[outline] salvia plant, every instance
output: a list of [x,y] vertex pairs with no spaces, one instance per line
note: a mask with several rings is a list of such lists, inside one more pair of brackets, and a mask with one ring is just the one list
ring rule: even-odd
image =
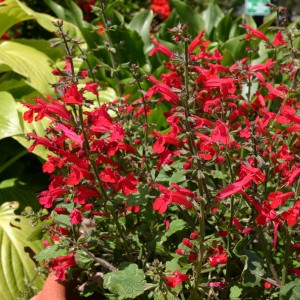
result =
[[[78,40],[72,38],[64,29],[63,21],[55,22],[60,40],[53,44],[65,47],[64,66],[53,70],[57,80],[53,85],[55,96],[35,99],[35,103],[22,103],[27,108],[23,119],[29,122],[47,119],[49,124],[43,137],[33,132],[26,137],[31,141],[29,152],[42,145],[49,153],[42,170],[50,175],[49,188],[39,193],[39,202],[47,211],[37,223],[37,232],[45,232],[44,249],[34,257],[60,280],[77,282],[78,293],[87,296],[92,294],[101,295],[109,299],[277,299],[295,299],[300,286],[299,237],[300,200],[299,181],[300,170],[299,149],[300,118],[298,114],[299,72],[299,52],[295,45],[298,33],[295,28],[275,24],[269,36],[249,25],[242,25],[241,43],[244,43],[246,56],[230,65],[223,64],[222,49],[207,39],[205,30],[192,37],[187,25],[180,23],[168,31],[173,42],[172,50],[153,36],[151,58],[158,56],[163,63],[160,75],[148,73],[135,63],[124,65],[118,64],[118,53],[112,41],[113,25],[107,23],[104,6],[95,12],[102,16],[101,33],[105,42],[103,46],[110,60],[110,65],[102,64],[92,65],[89,60],[92,56]],[[96,76],[104,73],[112,78],[116,93],[114,101],[103,103],[98,96],[108,85]],[[136,94],[125,94],[120,79],[124,72],[130,72],[133,80],[127,84],[135,86]],[[84,62],[80,68],[75,62],[78,57]],[[263,58],[256,55],[263,50],[267,53]],[[274,11],[282,12],[282,8],[273,6]]]

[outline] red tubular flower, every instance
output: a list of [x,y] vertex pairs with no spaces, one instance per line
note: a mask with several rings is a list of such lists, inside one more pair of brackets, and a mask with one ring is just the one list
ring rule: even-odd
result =
[[278,31],[274,37],[273,41],[273,45],[276,46],[282,45],[286,45],[286,42],[282,34],[282,31]]
[[156,46],[150,51],[149,56],[151,56],[156,53],[162,53],[169,57],[170,58],[174,57],[173,56],[173,55],[172,51],[162,44],[161,44],[155,40],[151,40],[151,42]]
[[279,207],[280,206],[284,205],[287,199],[295,195],[294,194],[293,192],[282,193],[284,192],[278,191],[276,192],[270,192],[268,196],[268,200],[271,202],[270,205],[272,209],[275,209]]
[[149,99],[155,94],[159,93],[163,96],[163,100],[165,100],[169,102],[173,105],[177,105],[179,98],[177,94],[172,91],[171,92],[171,88],[165,84],[158,81],[155,77],[151,76],[148,77],[148,78],[151,82],[155,84],[155,85],[149,88],[146,94],[146,98]]
[[216,142],[220,142],[224,144],[228,144],[230,139],[230,137],[228,133],[228,128],[226,124],[219,120],[217,120],[215,126],[215,127],[211,134],[212,141],[216,143]]
[[83,101],[84,97],[83,96],[78,90],[78,89],[77,85],[72,84],[67,88],[64,96],[62,100],[63,100],[64,103],[69,104],[76,104],[81,105]]
[[[192,207],[192,203],[186,198],[187,194],[184,195],[184,190],[178,191],[181,190],[175,187],[177,186],[172,185],[172,189],[168,189],[162,185],[160,184],[156,184],[156,186],[162,194],[157,198],[155,200],[153,204],[153,208],[154,210],[158,210],[158,213],[161,214],[165,212],[169,204],[174,203],[180,204],[186,207],[186,208],[191,209]],[[174,192],[174,189],[178,189],[176,190]],[[193,192],[188,191],[191,193]]]
[[187,281],[189,278],[189,276],[180,272],[180,271],[177,270],[173,272],[174,276],[175,277],[166,276],[167,284],[169,287],[174,288],[178,285],[182,283],[183,282]]
[[82,213],[76,208],[70,213],[70,220],[71,224],[78,224],[82,223],[83,219]]
[[190,53],[193,52],[194,49],[198,46],[203,44],[204,43],[203,39],[202,39],[205,33],[205,30],[202,30],[198,35],[190,44],[188,48],[188,52]]
[[66,271],[70,268],[76,265],[75,259],[74,257],[74,253],[72,253],[70,254],[65,256],[61,256],[54,259],[52,259],[52,268],[55,272],[55,276],[59,279],[63,281],[67,280],[66,279]]
[[219,264],[226,264],[227,260],[228,259],[227,254],[226,252],[221,252],[223,253],[212,255],[214,256],[209,257],[209,262],[210,266],[215,266]]
[[248,32],[245,39],[248,40],[253,37],[257,37],[265,41],[265,42],[269,42],[267,38],[261,31],[257,30],[250,26],[245,24],[242,24],[241,26],[246,29],[247,29],[247,33]]

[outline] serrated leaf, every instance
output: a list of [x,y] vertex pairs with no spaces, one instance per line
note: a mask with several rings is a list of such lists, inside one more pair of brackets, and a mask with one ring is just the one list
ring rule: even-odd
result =
[[265,264],[264,260],[260,257],[254,252],[249,250],[244,250],[245,264],[244,271],[243,269],[242,276],[243,276],[244,286],[249,287],[253,287],[259,285],[261,280],[265,273],[264,268],[264,264]]
[[117,295],[119,300],[126,299],[133,299],[140,295],[144,293],[144,289],[145,277],[143,270],[139,269],[136,264],[126,264],[117,271],[108,273],[104,275],[103,280],[104,278],[104,287],[114,294]]
[[[0,266],[1,264],[0,273],[0,299],[13,300],[20,296],[20,291],[22,291],[26,288],[24,280],[32,280],[36,274],[34,261],[30,257],[30,255],[40,252],[43,247],[41,241],[33,242],[27,241],[27,237],[33,228],[29,224],[29,220],[21,216],[15,214],[14,212],[19,206],[18,202],[5,202],[0,208]],[[43,280],[38,276],[34,283],[38,288],[42,288]]]
[[172,183],[177,183],[182,182],[186,180],[186,178],[184,174],[186,172],[183,170],[178,170],[172,174],[172,176],[169,181],[170,185]]
[[228,175],[223,173],[223,172],[219,170],[214,170],[216,171],[213,171],[211,175],[213,178],[220,179],[224,179],[228,177]]
[[232,286],[230,289],[230,300],[238,300],[242,292],[242,289],[240,287],[236,286]]
[[128,205],[128,206],[132,206],[145,204],[148,202],[149,196],[149,190],[147,186],[139,188],[137,193],[128,195],[125,199]]
[[297,300],[299,299],[300,291],[300,279],[297,279],[285,285],[280,289],[279,299],[282,300]]
[[58,244],[54,244],[56,245],[46,247],[46,248],[41,251],[37,254],[36,254],[34,258],[38,261],[48,261],[51,259],[52,259],[56,258],[60,256],[64,256],[68,254],[67,251],[67,249]]
[[20,125],[20,122],[19,117],[17,111],[17,106],[14,99],[10,93],[6,92],[2,91],[4,92],[0,92],[0,139],[1,139],[15,135],[17,135],[22,133],[22,129]]

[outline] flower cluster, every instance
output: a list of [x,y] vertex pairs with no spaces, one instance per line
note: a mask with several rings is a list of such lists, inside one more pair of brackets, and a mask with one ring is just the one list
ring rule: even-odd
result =
[[[164,293],[170,293],[182,283],[197,296],[212,288],[225,290],[231,279],[245,272],[240,262],[253,256],[253,251],[260,252],[270,269],[263,270],[263,279],[279,287],[286,281],[287,272],[280,279],[271,261],[266,244],[271,240],[273,249],[284,249],[283,241],[291,242],[291,233],[300,219],[300,202],[297,184],[300,175],[299,146],[300,118],[297,113],[298,106],[295,91],[298,86],[298,72],[291,60],[278,65],[273,56],[257,64],[251,54],[230,66],[222,65],[222,52],[207,40],[203,31],[191,40],[186,26],[180,24],[169,31],[183,51],[175,53],[154,39],[150,57],[159,53],[166,55],[165,70],[159,77],[147,76],[149,88],[141,93],[141,98],[121,97],[106,105],[97,100],[102,87],[89,79],[90,73],[85,69],[75,73],[71,55],[66,56],[65,68],[53,70],[59,79],[55,86],[57,98],[37,99],[35,104],[23,103],[28,108],[23,118],[29,122],[47,119],[51,122],[44,137],[31,133],[27,137],[33,141],[30,152],[40,144],[50,152],[42,170],[52,175],[48,190],[40,192],[39,201],[46,209],[53,209],[51,215],[55,223],[50,230],[50,238],[58,234],[69,246],[68,254],[52,260],[49,264],[59,278],[65,280],[67,269],[74,266],[82,248],[98,263],[94,270],[116,270],[112,265],[121,265],[122,260],[136,263],[145,268],[144,260],[158,258],[166,262],[172,253],[177,266],[153,274],[154,287]],[[242,25],[246,32],[245,40],[249,45],[262,43],[275,55],[280,47],[287,45],[286,38],[279,30],[271,43],[265,34],[247,25]],[[159,129],[147,119],[159,107],[164,107],[164,125]],[[272,78],[277,67],[290,79],[285,83],[275,84]],[[82,230],[86,219],[94,223],[98,235]],[[167,18],[170,8],[153,0],[152,10],[158,5],[165,8],[159,12],[161,18]],[[175,231],[182,231],[183,237],[178,241],[169,239]],[[208,269],[214,281],[202,279],[202,275]],[[168,240],[167,254],[160,248]],[[287,257],[283,268],[288,269],[289,265]],[[297,268],[291,268],[290,272],[297,275]],[[262,246],[254,242],[258,236]],[[296,236],[294,243],[299,243]]]

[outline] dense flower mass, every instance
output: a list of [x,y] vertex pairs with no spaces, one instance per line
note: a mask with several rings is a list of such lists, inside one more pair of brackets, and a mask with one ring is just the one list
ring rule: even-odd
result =
[[151,0],[151,4],[150,7],[154,12],[154,13],[158,15],[158,17],[162,19],[163,20],[168,18],[171,12],[170,6],[168,0]]
[[[229,286],[239,288],[244,283],[249,287],[270,283],[270,288],[279,288],[285,284],[288,275],[299,276],[298,265],[287,262],[292,252],[290,244],[299,245],[299,238],[294,234],[300,219],[299,178],[300,174],[299,145],[300,120],[297,101],[298,71],[292,61],[277,63],[279,48],[288,45],[282,32],[273,36],[273,40],[260,30],[244,24],[240,28],[244,34],[243,44],[265,46],[269,55],[256,61],[252,50],[247,56],[227,66],[219,46],[209,41],[205,29],[192,39],[187,27],[179,23],[171,32],[179,50],[175,52],[153,38],[154,47],[149,54],[153,59],[158,54],[167,60],[157,74],[140,77],[132,70],[139,91],[130,95],[117,95],[110,103],[101,103],[99,96],[104,89],[86,69],[75,72],[72,57],[66,56],[64,69],[55,69],[54,75],[58,76],[59,88],[56,99],[50,97],[46,100],[37,97],[35,104],[24,103],[27,109],[23,118],[29,123],[47,118],[49,125],[43,137],[31,132],[27,138],[32,141],[29,151],[41,146],[47,149],[48,157],[42,170],[50,174],[51,180],[48,189],[39,193],[39,201],[46,209],[53,209],[49,216],[54,219],[48,244],[55,244],[57,237],[69,247],[68,254],[57,257],[49,265],[60,279],[65,280],[75,267],[82,268],[84,277],[91,268],[96,272],[106,272],[102,288],[115,292],[112,282],[119,280],[132,265],[139,268],[131,277],[143,274],[137,281],[148,288],[144,281],[149,280],[149,288],[168,299],[181,293],[198,297],[223,294],[222,299],[229,299]],[[152,1],[152,9],[164,20],[170,13],[169,3],[164,1]],[[280,278],[274,264],[278,264],[279,257],[284,257],[284,271]],[[280,77],[278,67],[288,79],[277,84],[274,78]],[[273,262],[269,250],[280,254]],[[93,230],[88,230],[85,224],[87,220],[92,223]],[[98,263],[94,266],[85,256]],[[259,271],[252,270],[253,265],[259,267]],[[119,92],[125,87],[119,85]]]

